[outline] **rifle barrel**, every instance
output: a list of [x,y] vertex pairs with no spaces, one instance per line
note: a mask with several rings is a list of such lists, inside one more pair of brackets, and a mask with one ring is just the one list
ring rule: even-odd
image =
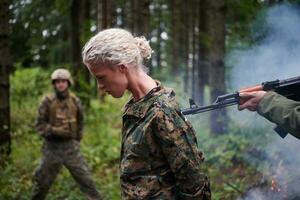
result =
[[235,105],[239,102],[235,99],[233,99],[228,101],[225,103],[223,102],[219,103],[215,103],[211,105],[207,106],[191,108],[185,109],[181,111],[183,115],[192,115],[200,113],[206,112],[217,109],[224,108],[230,106]]

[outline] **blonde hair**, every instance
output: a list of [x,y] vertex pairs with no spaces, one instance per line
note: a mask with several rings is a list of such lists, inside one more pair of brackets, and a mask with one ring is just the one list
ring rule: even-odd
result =
[[129,32],[123,29],[113,28],[101,31],[90,39],[85,45],[83,49],[82,54],[83,61],[85,65],[91,64],[92,65],[96,65],[101,62],[105,62],[107,61],[113,64],[131,64],[141,68],[145,71],[146,69],[143,65],[143,59],[149,59],[151,56],[152,50],[148,42],[145,37],[135,37]]

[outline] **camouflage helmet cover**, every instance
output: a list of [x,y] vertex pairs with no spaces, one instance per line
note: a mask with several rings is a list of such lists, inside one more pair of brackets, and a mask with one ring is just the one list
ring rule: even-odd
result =
[[51,78],[52,82],[56,80],[62,79],[64,80],[68,80],[70,85],[74,84],[73,83],[73,82],[70,72],[66,69],[65,69],[59,68],[61,69],[57,69],[51,74]]

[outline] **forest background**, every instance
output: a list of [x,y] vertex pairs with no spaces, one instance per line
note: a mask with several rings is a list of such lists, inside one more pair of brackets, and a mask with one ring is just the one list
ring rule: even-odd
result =
[[[128,93],[122,99],[114,99],[97,91],[96,83],[82,63],[81,54],[82,47],[89,38],[105,28],[116,27],[126,28],[136,36],[144,35],[149,41],[154,51],[151,59],[145,63],[151,76],[161,81],[165,86],[175,88],[179,102],[183,108],[188,106],[188,98],[192,97],[198,105],[209,105],[219,95],[238,90],[239,88],[279,78],[288,78],[300,74],[299,58],[300,47],[299,30],[300,12],[300,0],[262,0],[114,0],[0,0],[0,64],[1,68],[0,83],[0,199],[29,199],[32,185],[33,170],[38,166],[42,141],[34,129],[34,124],[37,108],[43,95],[53,91],[49,75],[57,68],[68,68],[72,73],[76,84],[71,88],[83,101],[85,109],[85,123],[84,138],[81,144],[82,153],[86,159],[98,188],[106,199],[120,199],[119,174],[120,135],[122,108],[129,97]],[[237,111],[235,107],[189,117],[196,130],[200,149],[204,152],[205,160],[203,167],[210,177],[213,196],[214,200],[300,199],[300,193],[297,186],[300,184],[299,155],[293,155],[300,150],[298,140],[292,136],[282,139],[273,132],[271,123],[253,113]],[[48,199],[85,199],[66,169],[63,169],[48,193]]]

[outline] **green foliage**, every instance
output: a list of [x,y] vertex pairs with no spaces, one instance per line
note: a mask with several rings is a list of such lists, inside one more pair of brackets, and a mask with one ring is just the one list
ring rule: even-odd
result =
[[12,102],[19,104],[36,98],[42,95],[46,91],[50,89],[51,85],[50,73],[49,72],[37,67],[36,68],[20,69],[16,71],[15,72],[11,77],[10,80],[11,87],[10,88],[10,92],[12,100]]
[[14,61],[22,64],[23,66],[28,67],[37,64],[46,67],[51,64],[55,64],[65,62],[68,57],[67,50],[69,43],[65,36],[68,26],[67,27],[69,8],[66,1],[56,0],[57,1],[48,0],[22,1],[17,0],[13,0],[11,8],[13,13],[12,20],[12,28],[13,32],[12,37],[12,52]]
[[[21,200],[29,199],[32,187],[33,172],[40,162],[42,140],[38,135],[34,129],[34,122],[37,108],[42,95],[50,91],[51,87],[49,76],[50,72],[44,71],[39,68],[33,68],[29,69],[18,69],[11,77],[12,86],[11,91],[12,96],[11,100],[12,140],[12,151],[11,158],[6,168],[0,171],[0,199],[16,199]],[[123,105],[127,99],[128,95],[121,99],[114,99],[108,96],[104,97],[104,102],[94,99],[92,100],[90,109],[86,111],[84,136],[81,145],[82,152],[91,171],[92,177],[102,195],[107,199],[120,199],[119,180],[119,162],[120,142],[121,112]],[[47,199],[68,199],[81,200],[86,199],[67,170],[64,167],[56,179],[49,192]]]
[[34,119],[36,112],[37,107],[41,99],[41,95],[45,92],[50,91],[51,83],[50,78],[50,73],[41,69],[36,67],[37,68],[21,69],[17,70],[10,78],[10,90],[11,122],[12,136],[18,136],[23,134],[27,134],[33,131]]
[[227,16],[227,22],[226,26],[227,36],[226,46],[229,50],[240,46],[248,45],[250,42],[251,37],[249,36],[252,34],[251,29],[251,27],[253,20],[258,13],[262,10],[263,6],[261,2],[257,1],[248,1],[230,0],[226,0]]

